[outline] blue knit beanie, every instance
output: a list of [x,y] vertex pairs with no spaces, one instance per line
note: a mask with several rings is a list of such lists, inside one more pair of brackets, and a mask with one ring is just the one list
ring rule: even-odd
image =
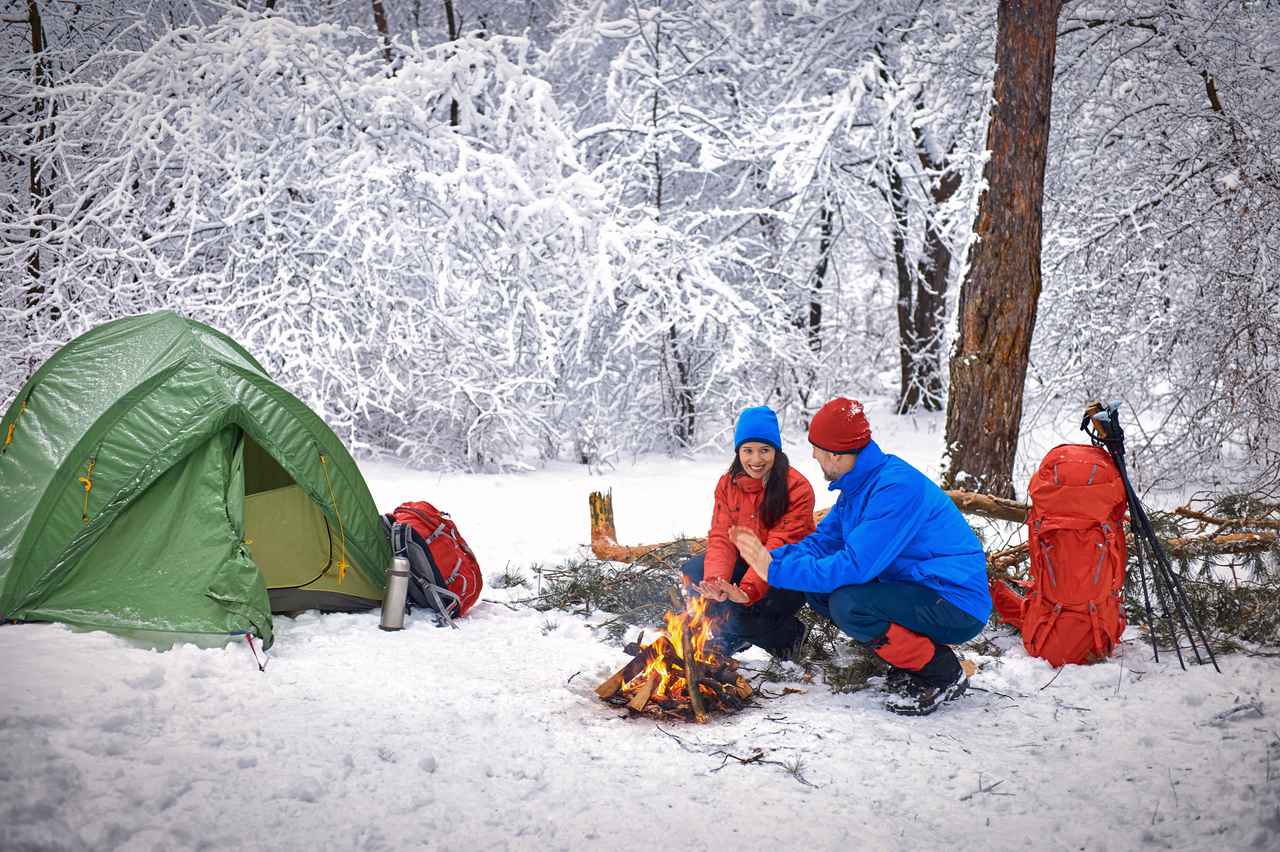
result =
[[736,426],[734,440],[735,453],[744,442],[755,441],[766,443],[779,450],[781,449],[780,431],[776,414],[772,409],[766,406],[757,406],[744,409],[739,415]]

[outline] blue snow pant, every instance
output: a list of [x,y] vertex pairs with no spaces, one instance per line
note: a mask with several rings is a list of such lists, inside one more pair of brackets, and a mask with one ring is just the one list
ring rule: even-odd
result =
[[828,618],[853,639],[863,643],[874,643],[886,634],[892,622],[943,644],[959,644],[975,637],[986,626],[983,622],[941,597],[935,589],[914,583],[874,580],[868,583],[839,587],[829,594],[806,593],[807,602],[814,610]]
[[[721,646],[721,652],[730,655],[748,645],[757,645],[774,654],[780,654],[786,651],[804,635],[804,625],[795,615],[805,603],[805,593],[771,587],[764,597],[753,605],[746,605],[728,601],[708,602],[707,615],[720,622],[712,641]],[[703,581],[705,554],[692,557],[682,565],[682,572],[693,584]],[[732,581],[739,584],[749,567],[740,557],[735,564],[732,575]]]

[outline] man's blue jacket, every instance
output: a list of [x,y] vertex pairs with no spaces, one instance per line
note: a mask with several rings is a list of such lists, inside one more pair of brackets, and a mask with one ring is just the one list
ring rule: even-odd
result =
[[811,534],[800,541],[774,549],[767,576],[770,586],[827,594],[840,587],[880,580],[913,583],[935,589],[941,597],[985,623],[992,609],[986,570],[986,559],[978,539],[950,498],[922,473],[895,456],[885,454],[874,441],[861,450],[853,469],[828,487],[841,492],[834,507]]

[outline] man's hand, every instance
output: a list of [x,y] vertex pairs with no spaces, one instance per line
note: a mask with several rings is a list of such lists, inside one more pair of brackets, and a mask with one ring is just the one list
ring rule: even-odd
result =
[[708,600],[719,601],[727,600],[741,604],[746,604],[749,599],[747,593],[738,586],[721,578],[710,578],[698,586],[699,590]]
[[768,568],[771,563],[771,556],[754,531],[748,528],[737,526],[731,526],[729,532],[729,537],[734,543],[742,557],[761,579],[768,582]]

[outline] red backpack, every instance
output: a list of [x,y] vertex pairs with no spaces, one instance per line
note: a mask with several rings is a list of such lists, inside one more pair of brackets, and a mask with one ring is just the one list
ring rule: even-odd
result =
[[1058,445],[1046,455],[1028,486],[1032,507],[1028,516],[1028,545],[1031,559],[1029,593],[1024,599],[1003,582],[993,583],[993,599],[1001,619],[1020,629],[1027,652],[1058,666],[1068,663],[1091,663],[1108,657],[1126,625],[1123,596],[1127,550],[1123,523],[1127,507],[1126,492],[1116,465],[1104,449],[1085,445]]
[[414,534],[415,541],[425,553],[427,566],[415,565],[418,548],[411,548],[410,557],[411,568],[410,599],[415,604],[441,610],[440,596],[429,594],[431,585],[447,589],[442,614],[447,620],[465,615],[478,599],[483,585],[481,571],[477,560],[449,515],[424,500],[400,504],[387,518],[392,522],[406,524]]

